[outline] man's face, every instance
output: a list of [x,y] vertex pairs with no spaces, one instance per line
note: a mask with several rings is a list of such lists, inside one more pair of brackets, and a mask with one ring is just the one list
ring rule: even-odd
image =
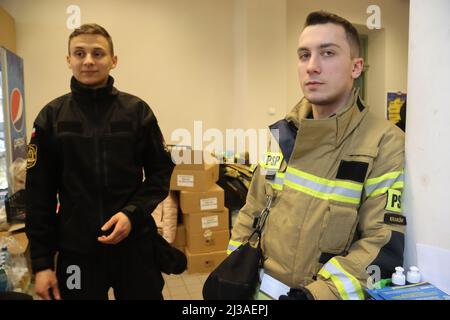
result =
[[71,39],[69,47],[69,56],[67,56],[67,62],[76,80],[85,85],[95,88],[103,86],[107,83],[110,70],[115,68],[117,63],[117,57],[111,55],[109,44],[106,38],[100,35],[94,35],[87,34],[77,36]]
[[346,37],[345,29],[339,25],[329,23],[305,27],[299,39],[298,56],[298,73],[301,87],[304,95],[313,105],[326,106],[334,106],[339,107],[345,104],[353,85],[353,80],[357,78],[362,71],[364,61],[360,58],[351,58],[350,46]]

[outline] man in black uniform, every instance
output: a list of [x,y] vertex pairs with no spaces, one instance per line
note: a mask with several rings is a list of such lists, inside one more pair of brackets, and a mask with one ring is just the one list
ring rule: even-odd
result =
[[[150,212],[167,196],[173,165],[155,116],[147,104],[137,97],[119,91],[113,86],[114,80],[108,73],[118,64],[110,35],[104,28],[95,24],[86,24],[73,31],[69,38],[68,64],[73,73],[71,81],[71,92],[54,100],[44,107],[36,118],[28,150],[26,192],[27,208],[26,232],[29,239],[33,270],[36,274],[35,289],[38,295],[45,299],[106,299],[109,288],[113,286],[116,299],[162,299],[161,291],[164,283],[156,260],[151,238],[156,231]],[[58,251],[56,274],[54,270],[54,259]],[[60,205],[56,214],[58,196]]]

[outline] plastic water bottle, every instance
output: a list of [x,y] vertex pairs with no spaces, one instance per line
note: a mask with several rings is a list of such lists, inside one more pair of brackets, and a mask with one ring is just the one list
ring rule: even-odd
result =
[[7,273],[6,272],[6,266],[8,259],[9,254],[6,245],[1,248],[0,253],[0,292],[4,292],[9,290],[10,288],[10,284]]
[[402,286],[406,284],[406,278],[403,272],[404,272],[404,269],[401,267],[399,266],[395,268],[396,272],[392,274],[392,286]]

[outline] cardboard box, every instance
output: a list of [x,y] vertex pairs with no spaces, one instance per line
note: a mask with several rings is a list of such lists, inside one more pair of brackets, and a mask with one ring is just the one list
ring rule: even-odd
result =
[[200,254],[193,253],[186,247],[186,255],[188,263],[187,269],[188,273],[209,273],[213,271],[227,256],[226,251],[218,251],[206,253],[198,253]]
[[224,203],[224,191],[219,185],[215,185],[206,191],[197,192],[189,191],[180,191],[180,206],[183,213],[190,213],[206,211],[221,211],[225,208]]
[[170,190],[189,191],[207,191],[218,181],[219,177],[219,166],[212,164],[205,166],[206,170],[194,170],[180,169],[176,167],[172,174],[170,184]]
[[174,241],[172,244],[173,246],[178,247],[184,247],[186,244],[186,233],[185,226],[183,225],[178,225],[177,227],[176,236]]
[[188,233],[193,234],[202,234],[207,229],[214,231],[229,230],[229,212],[227,208],[219,212],[206,212],[192,213],[184,215],[184,220],[186,229]]
[[187,242],[187,248],[189,248],[189,251],[193,253],[205,253],[215,251],[219,251],[226,250],[228,246],[229,238],[229,230],[212,231],[207,228],[204,232],[198,233],[192,233],[188,230],[186,230]]

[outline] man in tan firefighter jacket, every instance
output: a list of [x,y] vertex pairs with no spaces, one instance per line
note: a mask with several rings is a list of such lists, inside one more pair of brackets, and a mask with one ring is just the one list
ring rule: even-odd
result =
[[376,280],[390,277],[395,267],[403,264],[404,236],[406,220],[401,211],[401,195],[403,187],[404,151],[404,136],[401,130],[385,120],[376,118],[361,101],[352,83],[363,71],[363,61],[359,56],[359,40],[357,31],[348,21],[335,15],[321,11],[309,14],[299,39],[298,54],[298,74],[304,97],[285,118],[270,127],[279,137],[270,142],[279,149],[268,153],[255,171],[245,206],[241,210],[234,226],[228,252],[235,250],[252,233],[255,220],[266,205],[267,196],[273,197],[270,212],[264,227],[261,242],[264,260],[259,298],[286,299],[364,299],[369,277],[372,273]]

